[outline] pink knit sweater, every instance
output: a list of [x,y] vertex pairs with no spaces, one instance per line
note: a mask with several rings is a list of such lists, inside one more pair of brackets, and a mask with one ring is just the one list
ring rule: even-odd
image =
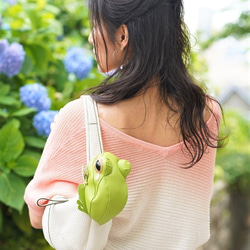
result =
[[[121,159],[126,159],[131,163],[132,169],[127,179],[128,191],[128,201],[124,209],[113,221],[106,249],[149,249],[190,250],[195,249],[207,241],[209,237],[209,210],[212,191],[213,174],[216,150],[209,147],[200,161],[190,169],[184,169],[182,164],[187,163],[188,159],[182,142],[169,147],[163,147],[145,142],[132,137],[114,128],[102,120],[100,121],[104,150],[111,152]],[[61,109],[54,122],[51,133],[46,144],[38,167],[34,177],[26,189],[24,198],[29,207],[30,213],[39,216],[43,215],[43,208],[36,206],[36,199],[43,197],[50,198],[58,194],[68,197],[76,196],[78,185],[83,182],[82,173],[82,166],[86,166],[86,154],[84,108],[81,98],[69,103]],[[218,124],[212,114],[207,123],[210,130],[216,135],[218,134]],[[218,105],[213,101],[213,112],[220,121],[221,114]]]

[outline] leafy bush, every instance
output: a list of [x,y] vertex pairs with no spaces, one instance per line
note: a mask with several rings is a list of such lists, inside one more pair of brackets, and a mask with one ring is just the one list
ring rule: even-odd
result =
[[[36,249],[33,242],[37,242],[37,248],[42,249],[42,244],[48,245],[42,240],[34,240],[39,233],[31,228],[28,217],[27,207],[24,203],[23,197],[25,188],[36,170],[46,139],[50,131],[49,126],[58,110],[71,100],[80,96],[83,90],[94,85],[103,79],[103,75],[98,72],[89,53],[90,46],[87,41],[90,30],[88,24],[88,12],[83,0],[57,0],[53,1],[39,0],[22,0],[18,1],[1,1],[0,8],[0,190],[0,243],[3,249],[18,249],[18,245],[23,244],[28,249]],[[87,65],[69,73],[65,69],[64,61],[66,54],[72,48],[78,48],[85,51],[82,59]],[[26,239],[30,239],[30,244],[16,241],[16,247],[14,247],[15,242],[8,236],[25,234]],[[68,67],[73,68],[72,62],[68,61]]]
[[[250,128],[249,130],[250,121],[245,117],[237,111],[228,111],[225,113],[226,125],[229,129],[229,134],[228,143],[226,147],[222,148],[217,151],[217,156],[215,172],[215,180],[222,179],[226,181],[231,192],[237,191],[243,193],[250,193],[250,169],[249,165],[250,161]],[[225,134],[225,129],[220,132]]]

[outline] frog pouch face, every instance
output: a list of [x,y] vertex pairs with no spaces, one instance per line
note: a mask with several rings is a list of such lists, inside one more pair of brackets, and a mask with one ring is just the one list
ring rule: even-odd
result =
[[123,209],[126,204],[128,196],[128,192],[127,188],[126,179],[131,169],[130,163],[126,160],[120,160],[114,155],[108,152],[104,152],[89,163],[84,173],[85,184],[80,184],[78,188],[79,200],[77,201],[79,210],[80,210],[86,213],[100,225],[104,224],[120,213]]

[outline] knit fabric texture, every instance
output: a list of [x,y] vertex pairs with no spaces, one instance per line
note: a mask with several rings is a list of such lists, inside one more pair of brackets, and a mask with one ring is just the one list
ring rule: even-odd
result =
[[[213,177],[216,149],[208,148],[200,161],[192,168],[184,169],[184,164],[190,160],[182,142],[169,147],[163,147],[142,141],[128,135],[116,129],[100,119],[100,124],[104,150],[115,154],[118,158],[128,160],[131,164],[131,172],[127,178],[128,192],[128,200],[124,209],[112,222],[112,226],[105,249],[125,250],[152,249],[185,250],[192,250],[203,244],[210,238],[210,204],[212,193]],[[52,126],[51,133],[47,141],[36,172],[33,179],[26,188],[25,199],[31,214],[42,217],[44,209],[36,205],[36,200],[42,197],[50,198],[56,195],[62,195],[68,197],[76,197],[78,185],[83,182],[82,169],[86,164],[86,151],[84,107],[81,98],[69,103],[61,109]],[[213,113],[207,122],[208,127],[214,135],[218,135],[218,126],[215,116],[220,122],[221,114],[218,104],[213,101]]]

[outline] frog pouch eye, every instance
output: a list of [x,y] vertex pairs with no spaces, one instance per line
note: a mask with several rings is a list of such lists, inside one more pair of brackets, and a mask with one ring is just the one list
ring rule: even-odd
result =
[[96,181],[98,180],[100,176],[106,176],[112,173],[112,164],[109,158],[97,158],[94,164],[94,169],[96,173]]
[[97,173],[101,173],[102,171],[103,166],[101,160],[99,159],[97,159],[95,165],[95,170]]

